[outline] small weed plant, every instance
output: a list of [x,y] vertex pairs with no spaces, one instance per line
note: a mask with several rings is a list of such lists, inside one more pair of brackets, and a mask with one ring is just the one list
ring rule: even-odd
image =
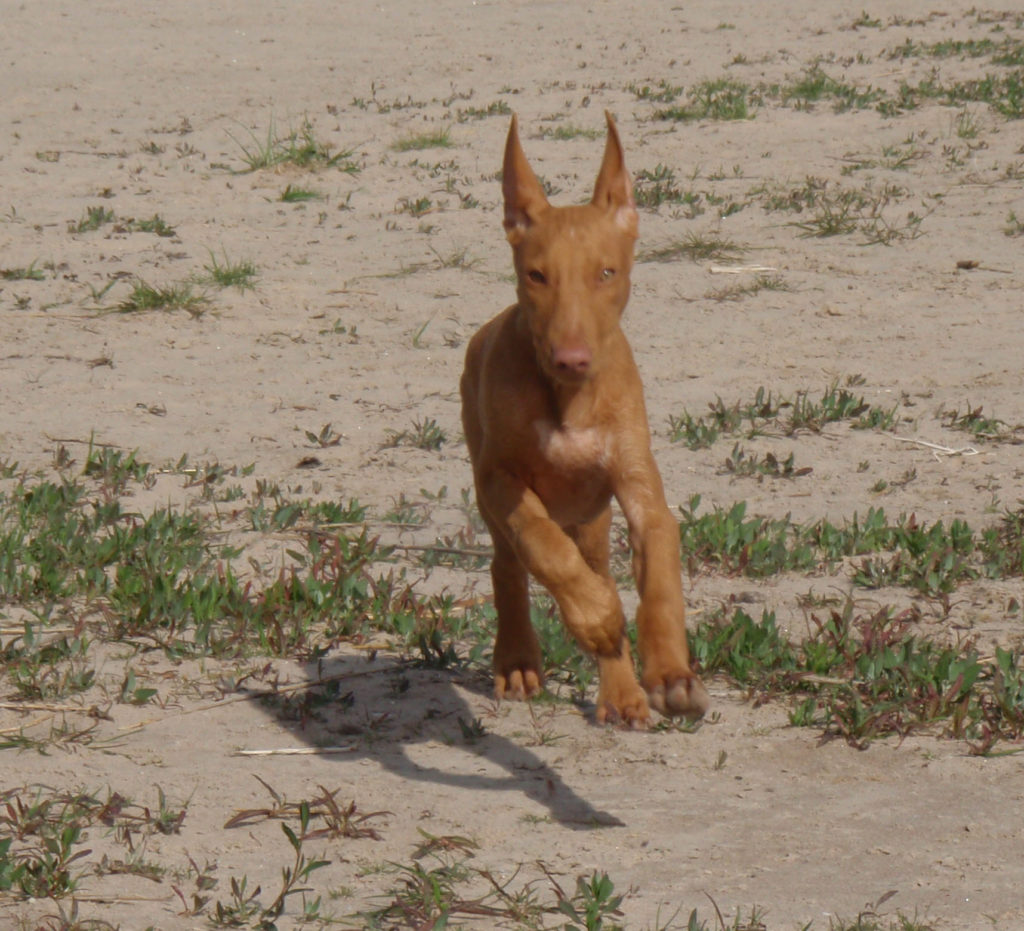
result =
[[292,129],[282,134],[278,133],[275,121],[271,118],[264,137],[248,130],[249,142],[241,141],[229,134],[240,150],[245,172],[279,168],[286,166],[309,170],[337,169],[351,174],[358,173],[360,165],[353,159],[354,151],[345,149],[338,150],[317,138],[313,123],[305,118],[298,129]]
[[711,260],[716,261],[733,260],[742,255],[745,249],[732,241],[715,235],[703,235],[695,233],[690,233],[681,239],[662,246],[640,252],[637,256],[637,262],[671,262],[681,258],[687,258],[693,261]]
[[432,417],[415,419],[411,430],[390,431],[384,447],[393,447],[406,446],[428,451],[438,451],[448,439],[447,433]]
[[87,207],[85,215],[80,220],[69,223],[69,231],[75,233],[91,232],[99,229],[106,224],[114,222],[115,216],[113,211],[101,205]]
[[117,312],[126,314],[157,310],[168,311],[183,310],[193,317],[200,317],[208,308],[210,301],[206,295],[197,291],[191,282],[186,281],[160,286],[152,285],[140,278],[136,278],[132,284],[130,293],[116,307]]
[[[690,122],[700,120],[745,120],[751,117],[756,106],[757,96],[751,87],[745,83],[724,78],[705,80],[693,86],[688,92],[684,104],[674,103],[670,106],[656,110],[653,116],[658,120]],[[656,99],[651,95],[645,99]]]
[[845,422],[855,429],[891,430],[897,423],[897,406],[883,407],[871,404],[852,390],[858,380],[858,376],[852,376],[845,386],[834,380],[816,400],[809,391],[800,391],[791,398],[774,396],[762,386],[758,388],[752,400],[728,405],[719,398],[709,405],[709,413],[697,417],[687,411],[669,417],[669,438],[674,442],[681,442],[693,450],[712,446],[720,437],[741,435],[749,439],[764,433],[780,433],[791,437],[803,432],[817,433],[830,424]]
[[454,144],[451,138],[451,127],[446,127],[405,136],[397,140],[392,147],[394,151],[401,152],[418,151],[437,148],[451,148]]
[[20,267],[0,268],[0,280],[15,281],[21,281],[25,280],[38,281],[43,280],[45,277],[43,270],[36,267],[36,263],[32,262],[28,267]]
[[257,266],[251,261],[245,260],[232,262],[225,252],[221,261],[211,250],[210,260],[204,267],[206,281],[221,288],[233,287],[240,291],[250,290],[254,288],[258,272]]

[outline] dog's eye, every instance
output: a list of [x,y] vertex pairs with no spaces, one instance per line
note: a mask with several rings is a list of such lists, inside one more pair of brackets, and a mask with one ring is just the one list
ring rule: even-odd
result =
[[544,274],[540,271],[536,269],[532,269],[527,274],[528,279],[535,284],[543,285],[547,283],[547,280]]
[[615,269],[609,267],[605,267],[601,272],[600,277],[602,281],[609,281],[614,277],[616,273]]

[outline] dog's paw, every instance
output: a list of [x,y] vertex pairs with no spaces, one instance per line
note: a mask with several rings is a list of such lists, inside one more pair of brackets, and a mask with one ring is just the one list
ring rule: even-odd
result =
[[650,721],[650,710],[646,694],[636,679],[628,645],[624,639],[620,643],[620,654],[616,657],[599,657],[598,662],[600,681],[597,700],[596,719],[603,724],[619,724],[638,729],[645,729]]
[[646,729],[650,723],[650,711],[647,698],[643,691],[638,686],[635,692],[627,697],[609,698],[599,694],[596,716],[598,722],[602,724],[621,725],[638,730]]
[[523,668],[510,668],[495,672],[494,683],[494,695],[499,700],[526,700],[540,693],[543,686],[543,677],[537,668],[525,667]]
[[692,673],[660,677],[653,680],[644,677],[645,690],[651,706],[665,716],[684,717],[691,720],[699,719],[705,714],[710,706],[710,698],[707,691],[698,677]]
[[522,629],[508,629],[500,630],[496,639],[493,656],[494,694],[498,700],[526,700],[541,692],[544,680],[542,654],[533,629],[528,624]]

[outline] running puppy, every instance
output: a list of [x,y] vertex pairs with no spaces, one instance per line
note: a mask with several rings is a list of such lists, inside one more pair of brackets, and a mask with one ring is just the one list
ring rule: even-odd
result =
[[[472,462],[479,509],[491,532],[495,551],[491,568],[498,625],[494,654],[495,693],[498,698],[526,699],[541,690],[544,672],[539,644],[529,618],[528,572],[549,590],[558,605],[564,624],[584,650],[596,655],[600,674],[597,720],[646,727],[652,706],[664,715],[702,716],[709,704],[707,692],[691,668],[687,646],[677,524],[670,513],[652,453],[641,380],[619,321],[628,299],[638,219],[632,187],[614,120],[606,113],[608,133],[604,157],[589,205],[552,208],[525,157],[514,116],[507,139],[503,170],[504,226],[513,251],[518,301],[481,328],[469,343],[461,384],[463,424]],[[611,498],[617,499],[628,524],[640,604],[636,617],[643,686],[637,682],[626,637],[623,610],[609,569]]]

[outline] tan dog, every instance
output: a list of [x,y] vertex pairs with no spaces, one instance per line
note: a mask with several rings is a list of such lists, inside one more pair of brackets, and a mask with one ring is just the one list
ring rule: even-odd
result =
[[[478,506],[492,534],[495,553],[491,567],[498,626],[494,655],[496,697],[525,699],[541,690],[543,669],[539,644],[529,618],[528,571],[552,593],[570,633],[599,663],[598,720],[647,725],[650,704],[664,714],[698,717],[708,708],[708,695],[689,664],[680,569],[678,526],[670,514],[652,454],[641,381],[619,321],[628,299],[638,220],[632,185],[613,118],[607,113],[607,148],[589,205],[552,208],[523,153],[514,116],[508,135],[503,166],[504,224],[515,257],[518,302],[481,328],[469,344],[461,385],[464,429],[473,465]],[[609,569],[611,498],[618,500],[628,524],[640,604],[637,614],[643,689],[637,683],[627,642],[622,607]]]

